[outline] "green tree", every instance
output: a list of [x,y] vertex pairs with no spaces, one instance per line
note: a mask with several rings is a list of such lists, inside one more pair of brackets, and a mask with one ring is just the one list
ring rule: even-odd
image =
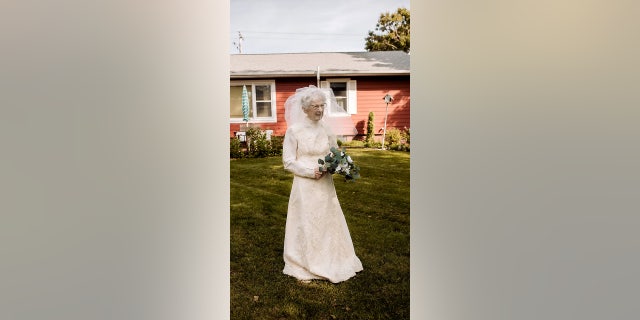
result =
[[410,11],[405,8],[398,8],[395,13],[386,12],[381,14],[375,29],[375,31],[369,31],[366,38],[365,49],[368,51],[396,51],[401,50],[408,53],[410,49]]

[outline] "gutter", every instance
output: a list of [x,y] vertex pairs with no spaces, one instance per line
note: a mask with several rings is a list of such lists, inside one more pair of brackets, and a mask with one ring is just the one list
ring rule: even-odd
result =
[[[314,72],[308,72],[304,73],[236,73],[238,74],[231,73],[229,78],[235,79],[258,78],[282,78],[305,77],[316,77],[320,73]],[[323,77],[352,76],[397,76],[410,75],[410,71],[406,71],[402,71],[394,72],[379,72],[375,73],[367,72],[329,72],[325,71],[322,75]]]

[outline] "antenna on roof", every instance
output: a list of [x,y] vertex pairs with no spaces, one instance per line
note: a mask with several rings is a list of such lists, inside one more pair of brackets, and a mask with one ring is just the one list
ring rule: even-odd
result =
[[233,42],[233,43],[236,47],[236,48],[241,55],[242,53],[242,42],[244,38],[243,37],[240,31],[238,31],[238,42]]

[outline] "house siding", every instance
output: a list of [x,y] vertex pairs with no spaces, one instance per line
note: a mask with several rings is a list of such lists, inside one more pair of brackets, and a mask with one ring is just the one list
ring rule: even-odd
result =
[[[385,76],[349,77],[357,82],[357,93],[358,113],[352,115],[352,120],[358,131],[358,139],[365,135],[369,112],[374,112],[374,128],[376,135],[381,137],[383,132],[386,106],[383,98],[388,92],[395,100],[388,106],[387,129],[392,128],[404,129],[410,127],[410,77],[406,76]],[[286,78],[275,79],[276,85],[276,103],[277,123],[252,123],[248,125],[259,127],[263,130],[273,130],[273,135],[278,136],[284,135],[287,127],[284,117],[284,104],[288,97],[295,93],[296,89],[312,85],[317,85],[317,79],[313,77],[306,77],[302,78]],[[230,128],[230,136],[234,136],[236,131],[240,131],[243,124],[231,123]],[[321,81],[330,77],[322,77]]]
[[[404,77],[369,77],[355,78],[358,82],[357,92],[358,106],[358,113],[353,115],[352,119],[360,135],[365,135],[369,113],[373,111],[374,117],[374,132],[378,135],[382,135],[385,121],[385,113],[387,113],[387,129],[392,128],[402,129],[406,128],[410,128],[410,85],[409,76]],[[389,104],[388,109],[383,99],[386,94],[391,95],[394,100]]]

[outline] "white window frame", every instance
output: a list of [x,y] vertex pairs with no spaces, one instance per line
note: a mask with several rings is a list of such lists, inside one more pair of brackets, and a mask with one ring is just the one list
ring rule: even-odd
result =
[[[256,97],[255,90],[255,85],[269,85],[271,94],[270,98],[271,106],[271,117],[251,117],[248,122],[251,123],[277,123],[277,118],[276,87],[275,80],[260,80],[258,81],[231,81],[230,84],[232,86],[239,86],[246,85],[248,90],[251,92],[251,97]],[[255,115],[257,114],[257,102],[265,102],[263,101],[258,101],[254,98],[251,102],[251,106],[252,114]],[[245,123],[241,117],[239,118],[230,118],[230,123]]]
[[331,79],[326,79],[325,81],[321,81],[321,88],[330,88],[330,84],[333,82],[342,82],[347,84],[347,105],[346,110],[348,115],[357,114],[357,85],[356,81],[349,78],[333,78]]

